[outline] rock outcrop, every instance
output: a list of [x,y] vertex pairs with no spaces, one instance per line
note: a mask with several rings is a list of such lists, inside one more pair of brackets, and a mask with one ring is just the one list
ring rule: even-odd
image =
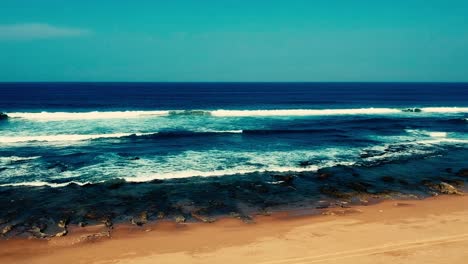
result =
[[9,118],[7,114],[0,112],[0,121],[5,120],[7,120]]
[[461,192],[456,188],[453,186],[449,184],[444,182],[441,182],[437,184],[433,183],[426,183],[425,185],[427,186],[432,190],[442,194],[457,195],[462,195],[462,192]]

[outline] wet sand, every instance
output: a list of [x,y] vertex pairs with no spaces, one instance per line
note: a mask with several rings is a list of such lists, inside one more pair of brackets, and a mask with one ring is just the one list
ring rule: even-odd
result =
[[232,218],[222,219],[210,224],[199,223],[179,224],[166,222],[146,225],[139,227],[128,225],[119,225],[113,228],[110,239],[105,226],[94,226],[72,229],[69,235],[47,241],[14,239],[0,241],[0,263],[117,263],[121,264],[136,263],[267,263],[275,264],[286,263],[417,263],[446,263],[457,264],[466,263],[468,256],[468,196],[437,196],[423,200],[399,201],[387,201],[374,205],[349,208],[337,208],[324,211],[324,215],[315,216],[299,211],[276,213],[270,216],[259,216],[255,218],[255,223],[247,224]]

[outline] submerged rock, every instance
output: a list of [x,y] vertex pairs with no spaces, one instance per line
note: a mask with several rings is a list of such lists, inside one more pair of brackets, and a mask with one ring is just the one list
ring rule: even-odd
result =
[[384,176],[380,178],[382,179],[381,180],[384,182],[391,183],[395,182],[395,179],[393,177],[389,176]]
[[319,192],[320,190],[320,193],[325,195],[337,198],[350,198],[350,194],[346,193],[341,191],[335,187],[331,186],[321,186]]
[[7,120],[9,117],[7,114],[0,112],[0,121],[5,120]]
[[126,183],[125,179],[117,178],[115,179],[110,180],[106,182],[105,181],[105,186],[106,185],[108,189],[113,190],[117,189],[126,184]]
[[312,165],[314,164],[310,161],[302,161],[298,164],[302,167],[307,167]]
[[321,180],[325,180],[331,177],[333,175],[329,173],[319,173],[317,176],[318,179]]
[[462,168],[464,169],[460,169],[457,173],[456,175],[460,177],[468,177],[468,168]]
[[191,213],[192,217],[199,221],[206,223],[211,223],[215,222],[215,219],[211,217],[207,216],[204,216],[197,213]]
[[278,181],[282,181],[285,184],[292,184],[295,178],[295,176],[289,175],[272,175],[273,178]]

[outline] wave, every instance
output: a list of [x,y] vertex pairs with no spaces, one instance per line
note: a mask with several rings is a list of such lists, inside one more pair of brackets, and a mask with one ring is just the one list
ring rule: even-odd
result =
[[54,135],[32,136],[0,136],[0,143],[13,143],[34,142],[59,142],[78,141],[91,140],[95,139],[112,138],[117,138],[133,136],[142,136],[147,134],[141,133],[116,133],[112,134],[94,134],[84,135],[74,134]]
[[230,170],[208,171],[197,171],[191,170],[176,172],[158,174],[137,176],[133,177],[124,177],[123,179],[129,182],[147,182],[158,179],[188,178],[191,177],[217,177],[231,175],[244,174],[274,172],[278,173],[287,172],[315,172],[320,168],[317,166],[310,166],[305,168],[289,167],[274,167],[262,169],[253,169],[249,170],[235,169]]
[[0,187],[17,187],[21,186],[26,187],[44,187],[46,186],[54,188],[63,187],[67,186],[71,184],[75,184],[81,186],[88,184],[91,182],[87,182],[83,183],[74,181],[63,183],[54,183],[39,181],[33,181],[31,182],[9,183],[5,184],[0,184]]
[[57,121],[80,120],[88,120],[111,119],[124,119],[141,118],[157,116],[165,116],[169,114],[169,111],[120,111],[104,112],[94,111],[92,112],[51,112],[29,113],[26,112],[22,113],[8,113],[7,115],[11,118],[18,118],[30,120],[47,121]]
[[273,110],[216,110],[211,112],[211,116],[222,117],[245,117],[268,116],[316,116],[339,115],[368,115],[393,114],[397,114],[402,113],[401,110],[392,108],[361,108],[359,109],[295,109]]
[[424,107],[426,108],[422,108],[420,109],[424,112],[431,113],[468,113],[468,107]]
[[433,131],[422,130],[406,129],[405,131],[408,133],[415,135],[419,135],[428,136],[434,138],[447,138],[448,134],[447,132]]
[[169,110],[147,111],[116,111],[102,112],[98,111],[88,112],[46,112],[32,113],[24,112],[8,113],[9,118],[19,118],[28,120],[43,121],[91,120],[108,119],[129,119],[155,117],[174,116],[202,116],[225,117],[242,117],[297,116],[323,116],[346,115],[378,115],[401,114],[434,113],[468,113],[468,107],[427,107],[423,108],[361,108],[339,109],[276,109],[254,110],[226,110],[222,109],[216,110]]
[[102,134],[71,134],[53,135],[31,136],[0,136],[0,143],[14,143],[37,142],[61,142],[80,141],[102,139],[120,138],[135,139],[148,139],[167,138],[190,137],[199,137],[216,135],[229,134],[261,135],[288,134],[303,134],[322,133],[326,134],[335,133],[344,133],[345,131],[334,129],[316,129],[294,130],[274,130],[211,130],[189,131],[166,131],[146,133],[124,133]]
[[248,130],[242,130],[242,133],[248,135],[250,134],[255,135],[264,135],[285,134],[312,134],[321,133],[326,134],[335,133],[345,133],[346,131],[338,129],[270,129],[272,130],[264,129],[252,129]]
[[0,157],[0,164],[3,163],[12,163],[24,161],[33,160],[41,158],[41,156],[23,157],[15,156],[11,156],[9,157]]

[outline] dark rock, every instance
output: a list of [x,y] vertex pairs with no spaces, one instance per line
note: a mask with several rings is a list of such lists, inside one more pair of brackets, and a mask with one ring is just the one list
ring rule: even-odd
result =
[[141,213],[139,217],[136,217],[132,218],[131,223],[138,226],[141,226],[147,223],[148,221],[148,215],[146,211],[145,211]]
[[369,150],[365,150],[360,154],[360,158],[364,158],[363,159],[372,157],[381,156],[385,154],[386,152],[378,150],[374,150],[370,149]]
[[11,225],[6,225],[3,229],[1,233],[1,235],[5,235],[10,232],[13,228],[15,226]]
[[193,218],[199,221],[206,223],[211,223],[215,222],[215,219],[210,217],[201,215],[196,213],[193,213],[191,214]]
[[79,222],[78,225],[80,227],[84,227],[88,224],[85,222]]
[[292,184],[295,178],[295,176],[289,175],[272,175],[273,178],[278,181],[282,181],[284,184],[288,184],[288,185]]
[[314,164],[310,161],[302,161],[298,164],[302,167],[306,167]]
[[395,179],[393,177],[389,176],[385,176],[381,177],[381,179],[382,181],[387,183],[391,183],[395,182]]
[[186,220],[186,218],[182,215],[176,215],[174,219],[176,223],[184,223]]
[[449,184],[444,182],[441,182],[437,184],[435,183],[426,183],[425,185],[430,189],[437,192],[444,194],[457,195],[461,195],[462,193],[453,186]]
[[165,213],[160,211],[160,212],[157,213],[157,219],[164,219],[165,217]]
[[448,173],[452,173],[453,171],[453,169],[451,168],[447,168],[444,170]]
[[160,184],[164,182],[164,181],[159,179],[155,179],[151,181],[150,182],[150,183],[155,184]]
[[351,189],[361,193],[367,193],[367,184],[360,182],[352,182],[347,184],[350,189],[351,187]]
[[321,180],[325,180],[331,177],[333,175],[329,173],[319,173],[317,176],[318,179]]
[[399,179],[398,182],[402,185],[409,185],[408,181],[401,179]]
[[449,184],[454,186],[455,187],[463,187],[465,183],[463,180],[454,180],[446,179],[443,181]]
[[0,121],[5,120],[7,120],[9,117],[7,114],[0,112]]
[[113,223],[111,219],[109,218],[105,218],[102,222],[107,228],[111,228],[113,227]]
[[319,188],[320,193],[321,193],[325,195],[337,198],[349,198],[350,196],[350,194],[343,192],[339,190],[335,187],[331,186],[323,186]]
[[403,109],[402,112],[422,112],[422,110],[418,108],[406,108],[408,109]]
[[54,236],[58,237],[62,237],[68,234],[68,232],[65,228],[63,231],[59,232]]
[[464,169],[460,169],[457,173],[456,175],[460,177],[468,177],[468,168],[462,168]]
[[65,164],[60,162],[56,162],[56,163],[51,164],[47,166],[47,169],[54,169],[58,171],[59,172],[64,172],[68,170],[68,166]]
[[69,219],[67,218],[60,220],[57,224],[58,227],[62,228],[66,228],[69,222]]
[[140,157],[134,157],[129,160],[140,160]]
[[108,181],[105,183],[108,189],[113,190],[113,189],[117,189],[124,185],[126,183],[125,179],[124,179],[116,178],[118,179],[113,179]]
[[40,239],[47,237],[47,234],[43,233],[43,229],[42,228],[37,226],[33,226],[29,231],[35,238],[42,238]]

